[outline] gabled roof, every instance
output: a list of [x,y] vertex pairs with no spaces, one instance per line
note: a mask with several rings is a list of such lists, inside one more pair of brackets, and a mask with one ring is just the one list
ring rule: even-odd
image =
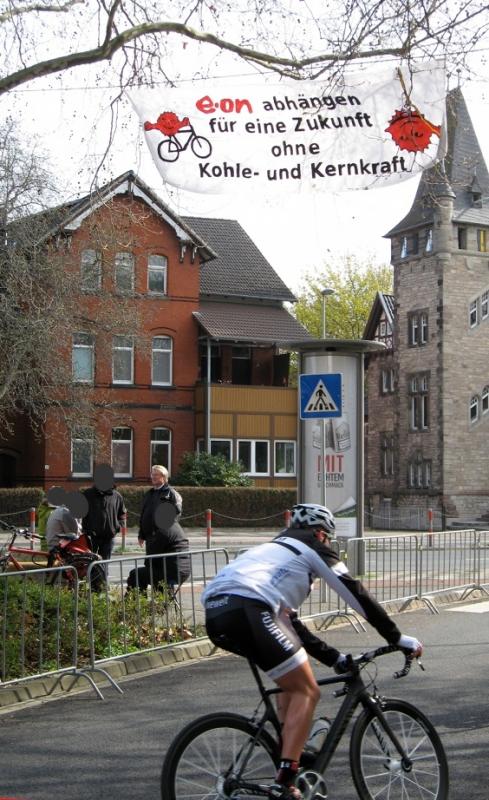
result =
[[[413,203],[407,215],[384,236],[390,237],[417,227],[433,224],[434,211],[439,197],[448,195],[454,198],[453,221],[489,225],[489,174],[461,89],[457,88],[448,93],[446,102],[447,114],[447,152],[444,163],[440,162],[433,167],[423,171]],[[474,192],[481,193],[482,207],[474,206]]]
[[201,272],[201,296],[234,297],[265,300],[295,301],[295,297],[238,222],[234,220],[224,219],[213,219],[198,217],[183,217],[184,220],[218,256],[214,262],[203,265]]
[[[133,171],[127,171],[97,190],[83,197],[48,210],[36,216],[39,221],[44,214],[47,228],[44,233],[43,240],[48,239],[61,232],[69,232],[78,229],[83,221],[87,217],[96,209],[117,195],[126,194],[141,198],[153,211],[170,225],[179,240],[196,248],[202,261],[207,261],[215,257],[215,253],[186,222],[164,203],[160,199]],[[31,218],[26,218],[15,223],[16,225],[28,222]]]
[[388,294],[378,291],[374,300],[367,323],[366,324],[362,338],[366,340],[374,340],[376,331],[381,317],[384,314],[392,329],[394,328],[394,317],[395,299],[394,295]]
[[201,301],[198,311],[192,313],[206,333],[214,340],[225,341],[246,342],[258,344],[280,344],[291,339],[308,341],[313,338],[304,327],[284,308],[280,304],[275,306],[238,303]]

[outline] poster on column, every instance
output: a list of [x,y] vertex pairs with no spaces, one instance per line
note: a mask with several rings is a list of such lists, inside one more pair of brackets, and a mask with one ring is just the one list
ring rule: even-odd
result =
[[445,112],[446,82],[444,64],[441,60],[417,65],[389,65],[376,72],[371,66],[359,75],[346,75],[329,84],[327,78],[305,81],[236,78],[232,81],[197,81],[173,87],[131,88],[126,93],[138,115],[148,148],[164,182],[185,190],[202,193],[259,192],[263,196],[277,192],[332,191],[347,189],[373,189],[410,178],[443,157],[446,149]]
[[342,537],[357,537],[358,458],[357,447],[357,360],[349,356],[343,357],[335,354],[334,359],[326,355],[308,355],[303,356],[305,369],[309,373],[332,373],[341,375],[341,416],[333,416],[321,419],[314,418],[302,420],[302,484],[304,488],[304,502],[323,503],[325,493],[325,504],[334,513],[336,521],[336,535]]

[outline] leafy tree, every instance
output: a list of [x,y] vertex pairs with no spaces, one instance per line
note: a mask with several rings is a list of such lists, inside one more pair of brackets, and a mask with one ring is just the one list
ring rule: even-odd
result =
[[184,49],[191,42],[199,43],[209,50],[209,55],[222,53],[261,69],[300,78],[338,75],[346,63],[358,60],[375,62],[386,56],[411,60],[435,56],[447,58],[450,70],[463,66],[467,55],[487,34],[489,21],[486,0],[428,0],[337,0],[333,3],[304,3],[299,0],[238,0],[232,4],[218,0],[197,0],[192,4],[179,0],[168,3],[160,0],[71,0],[1,0],[0,5],[0,39],[5,68],[0,70],[0,94],[36,78],[100,62],[115,70],[123,83],[134,79],[139,83],[174,79],[177,62],[189,55]]
[[360,262],[355,256],[349,255],[341,267],[328,265],[321,271],[307,273],[298,294],[298,301],[293,310],[296,317],[315,337],[322,338],[323,324],[323,298],[322,291],[326,288],[332,289],[335,293],[325,297],[326,336],[347,339],[361,339],[377,291],[392,293],[392,271],[390,266]]
[[253,483],[250,478],[242,472],[243,466],[239,463],[227,461],[223,455],[215,455],[207,453],[199,453],[187,452],[183,456],[178,474],[173,477],[173,484],[180,486],[249,486]]

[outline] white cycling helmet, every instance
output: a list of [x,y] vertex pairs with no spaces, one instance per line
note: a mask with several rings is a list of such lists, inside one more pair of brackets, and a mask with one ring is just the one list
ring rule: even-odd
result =
[[335,521],[332,512],[324,506],[317,504],[304,504],[296,504],[292,507],[291,522],[291,527],[310,527],[321,528],[328,533],[335,532]]

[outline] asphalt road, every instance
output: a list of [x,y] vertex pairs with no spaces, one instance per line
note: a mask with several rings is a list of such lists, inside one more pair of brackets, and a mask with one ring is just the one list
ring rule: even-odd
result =
[[[177,730],[188,721],[211,710],[230,709],[250,713],[256,696],[250,673],[244,660],[229,656],[204,660],[150,674],[125,682],[123,697],[107,689],[105,702],[98,700],[93,693],[86,693],[3,714],[1,720],[0,745],[1,749],[0,794],[26,800],[159,800],[159,775],[165,750]],[[426,644],[425,673],[413,668],[411,676],[396,682],[390,676],[398,665],[395,655],[381,660],[378,684],[386,695],[403,697],[415,703],[431,718],[440,733],[448,755],[451,777],[451,800],[487,800],[487,746],[489,730],[489,704],[487,688],[487,669],[489,649],[489,603],[470,602],[445,608],[436,617],[423,609],[399,617],[403,632],[418,634]],[[327,777],[329,800],[353,800],[356,796],[349,773],[346,739],[336,755]],[[344,651],[359,651],[380,643],[375,632],[357,634],[349,627],[328,631],[328,641]],[[331,717],[338,701],[324,693],[320,709]],[[471,613],[476,608],[485,613]]]

